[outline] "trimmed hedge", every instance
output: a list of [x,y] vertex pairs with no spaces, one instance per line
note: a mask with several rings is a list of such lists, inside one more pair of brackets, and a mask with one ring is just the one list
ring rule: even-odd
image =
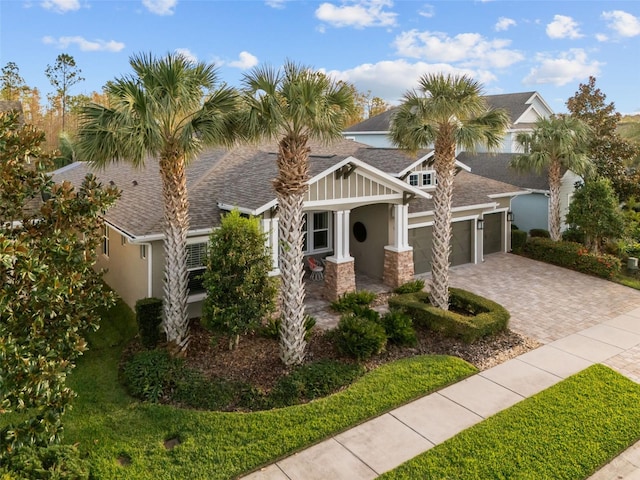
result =
[[135,305],[136,319],[141,343],[148,349],[154,349],[160,340],[160,327],[162,320],[162,316],[163,300],[155,297],[149,297],[137,301]]
[[527,241],[527,233],[528,232],[516,229],[511,231],[511,245],[513,253],[521,253]]
[[523,253],[530,258],[567,268],[583,273],[606,279],[611,279],[621,271],[621,261],[616,257],[608,254],[598,255],[591,253],[581,244],[572,242],[558,242],[544,238],[532,238],[524,246]]
[[548,230],[538,228],[534,228],[529,231],[529,235],[533,238],[550,238],[550,234]]
[[[480,338],[506,330],[510,316],[509,312],[503,307],[495,302],[461,289],[450,288],[450,310],[446,311],[431,305],[428,292],[419,292],[395,296],[389,299],[390,309],[403,311],[413,318],[415,322],[426,327],[430,330],[440,332],[446,336],[459,338],[468,343],[472,342]],[[470,315],[464,315],[455,311],[467,311]]]

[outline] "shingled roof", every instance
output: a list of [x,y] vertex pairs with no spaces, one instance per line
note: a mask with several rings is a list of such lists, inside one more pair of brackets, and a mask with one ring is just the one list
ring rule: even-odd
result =
[[[276,199],[271,182],[277,175],[275,144],[262,144],[255,146],[241,146],[229,150],[218,148],[207,150],[190,163],[187,169],[187,186],[189,194],[191,230],[206,230],[219,226],[221,211],[219,204],[255,211]],[[55,182],[67,180],[78,186],[87,173],[94,173],[104,185],[112,183],[123,191],[121,197],[105,216],[107,221],[128,235],[139,238],[161,235],[163,230],[163,217],[161,183],[157,161],[148,159],[144,168],[137,169],[126,163],[111,164],[101,171],[79,161],[53,173]],[[420,152],[416,155],[409,155],[401,150],[374,148],[349,140],[339,140],[329,146],[311,142],[310,173],[311,179],[349,157],[353,157],[392,176],[405,169],[429,151]],[[517,191],[516,187],[473,175],[457,175],[456,184],[463,182],[454,195],[454,207],[477,203],[486,204],[492,200],[486,195]],[[420,208],[425,209],[427,205],[415,206],[412,201],[410,212]]]
[[[544,191],[549,191],[548,172],[546,169],[540,174],[533,172],[519,172],[509,166],[512,159],[519,154],[511,153],[480,153],[472,154],[464,152],[457,156],[458,161],[470,167],[472,173],[495,180],[528,189]],[[562,175],[566,172],[565,168],[562,172]]]
[[[529,107],[529,102],[536,93],[534,90],[530,92],[512,93],[506,94],[483,96],[490,107],[496,109],[500,108],[506,110],[512,123],[522,116]],[[394,107],[382,113],[372,117],[348,128],[343,132],[346,134],[352,133],[379,132],[389,132],[391,119],[398,107]]]

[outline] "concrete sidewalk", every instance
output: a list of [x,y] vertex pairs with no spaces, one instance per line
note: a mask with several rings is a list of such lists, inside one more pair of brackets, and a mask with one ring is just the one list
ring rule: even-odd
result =
[[[636,381],[637,363],[640,347],[640,293],[617,285],[611,290],[610,283],[546,265],[544,273],[557,280],[545,283],[544,288],[554,289],[554,283],[581,282],[572,286],[581,292],[559,300],[563,321],[548,317],[553,324],[544,328],[545,320],[534,311],[517,311],[515,331],[527,330],[525,315],[537,331],[544,330],[546,337],[539,339],[544,343],[550,336],[555,338],[539,348],[524,354],[362,424],[243,478],[250,480],[356,480],[373,479],[490,416],[542,390],[595,363],[605,363]],[[590,480],[640,480],[640,442],[592,476]],[[501,270],[496,265],[475,265],[475,277],[458,272],[459,278],[474,282],[474,290],[482,294],[482,286],[495,285],[488,276],[483,283],[477,276],[479,271],[495,277]],[[577,314],[574,322],[566,317],[570,309],[564,308],[567,301],[576,301],[574,297],[585,294],[591,298],[589,313]],[[593,299],[601,295],[618,295],[629,302],[621,306],[619,302],[612,303],[608,310]],[[517,256],[515,261],[519,268],[539,268],[538,263]],[[553,310],[554,303],[543,302],[535,308],[543,311]],[[526,289],[528,295],[542,285],[527,287],[520,283],[518,290]],[[489,297],[501,303],[501,295],[495,293]],[[451,283],[458,287],[455,273]],[[507,287],[502,294],[516,290]],[[599,307],[597,319],[592,310]],[[506,264],[514,259],[506,258]]]

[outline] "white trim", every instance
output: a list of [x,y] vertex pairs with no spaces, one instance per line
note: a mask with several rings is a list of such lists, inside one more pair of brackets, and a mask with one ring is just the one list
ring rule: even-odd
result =
[[325,256],[325,261],[329,261],[336,264],[340,264],[345,263],[352,262],[354,261],[354,257],[348,256],[346,256],[340,259],[334,256],[327,256],[326,258]]
[[413,251],[413,247],[411,246],[410,246],[399,248],[389,245],[382,247],[386,250],[399,253],[409,251]]
[[355,135],[369,135],[376,134],[378,135],[383,134],[387,134],[391,131],[387,130],[385,131],[348,131],[348,130],[342,132],[343,136],[346,134]]
[[187,299],[187,303],[196,303],[202,301],[206,298],[206,292],[202,292],[194,294],[190,294]]
[[152,297],[153,295],[153,262],[152,263],[153,257],[153,249],[151,243],[141,243],[140,246],[145,246],[147,249],[147,255],[145,259],[144,259],[147,263],[147,273],[148,277],[147,282],[147,297]]
[[320,208],[326,210],[339,210],[339,208],[330,208],[333,207],[338,207],[343,205],[356,204],[362,204],[369,205],[373,203],[393,203],[398,202],[399,204],[403,200],[402,193],[391,195],[385,195],[373,197],[361,197],[347,198],[332,200],[320,200],[305,202],[304,205],[305,212],[309,209],[316,209]]
[[[461,212],[469,210],[490,208],[495,209],[499,204],[494,202],[492,203],[480,204],[476,204],[472,205],[452,208],[452,213],[457,212]],[[423,216],[430,216],[434,214],[433,210],[426,211],[411,213],[409,214],[409,218],[415,218]]]
[[497,198],[503,198],[513,196],[526,195],[532,193],[529,191],[514,191],[516,192],[511,192],[495,194],[488,194],[487,196],[492,199]]
[[[149,234],[151,235],[134,236],[130,236],[130,242],[136,244],[160,240],[164,240],[165,236],[164,234]],[[191,230],[187,233],[188,239],[199,236],[208,236],[219,227],[214,227],[212,228],[207,228],[203,229]]]

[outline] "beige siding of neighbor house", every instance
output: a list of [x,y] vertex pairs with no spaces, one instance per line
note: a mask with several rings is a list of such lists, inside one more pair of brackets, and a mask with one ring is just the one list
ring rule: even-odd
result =
[[116,291],[121,298],[133,309],[136,301],[147,296],[148,290],[148,253],[146,259],[141,258],[139,245],[131,244],[126,239],[123,243],[121,234],[111,228],[107,228],[109,239],[109,256],[104,255],[100,246],[95,267],[99,269],[105,269],[104,279],[107,284]]

